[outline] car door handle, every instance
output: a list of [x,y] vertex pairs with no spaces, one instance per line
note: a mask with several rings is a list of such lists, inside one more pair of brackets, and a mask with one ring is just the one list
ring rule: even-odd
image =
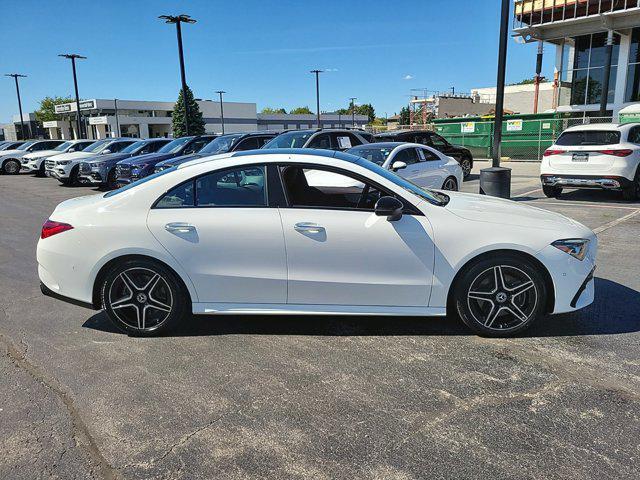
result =
[[294,225],[294,229],[299,232],[316,233],[324,232],[325,228],[314,223],[308,222],[302,222]]
[[174,223],[169,223],[165,225],[165,230],[172,233],[188,233],[196,231],[196,227],[190,224],[183,222],[172,222]]

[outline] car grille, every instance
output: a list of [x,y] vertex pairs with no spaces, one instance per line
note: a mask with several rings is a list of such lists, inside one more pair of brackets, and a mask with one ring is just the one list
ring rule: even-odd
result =
[[116,176],[119,177],[129,177],[131,174],[131,166],[129,165],[117,165],[116,168]]
[[91,168],[90,164],[86,162],[82,162],[79,166],[79,172],[83,174],[88,174],[91,172]]
[[46,169],[50,169],[51,170],[53,169],[55,165],[55,161],[53,160],[46,160],[45,165]]

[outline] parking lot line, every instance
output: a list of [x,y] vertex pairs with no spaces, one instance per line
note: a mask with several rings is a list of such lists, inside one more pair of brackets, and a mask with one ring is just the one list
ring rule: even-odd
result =
[[636,209],[635,211],[617,219],[611,221],[601,226],[596,228],[593,230],[596,235],[606,230],[626,221],[627,220],[639,214],[640,214],[640,209]]
[[515,195],[514,198],[517,197],[521,197],[529,195],[533,193],[539,192],[543,190],[540,188],[538,188],[536,189],[522,193]]
[[580,203],[564,202],[548,202],[546,201],[542,203],[545,205],[574,206],[577,207],[585,207],[602,208],[604,209],[609,208],[613,208],[631,210],[636,211],[640,209],[638,207],[634,207],[622,205],[610,205],[612,204],[603,205],[588,203],[583,203],[585,204]]

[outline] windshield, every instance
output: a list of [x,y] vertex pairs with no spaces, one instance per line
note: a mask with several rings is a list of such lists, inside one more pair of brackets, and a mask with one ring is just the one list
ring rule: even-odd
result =
[[84,149],[83,152],[98,152],[104,148],[110,140],[100,140],[91,144]]
[[302,148],[311,135],[316,132],[295,131],[287,132],[277,136],[266,144],[262,147],[266,149],[273,148]]
[[582,131],[573,131],[563,133],[557,140],[555,145],[570,146],[585,146],[592,145],[596,146],[605,145],[618,144],[620,141],[620,132],[611,130],[586,130]]
[[374,147],[360,148],[356,147],[356,148],[349,149],[345,152],[351,154],[356,155],[376,164],[382,166],[390,154],[393,148],[385,147]]
[[237,134],[235,135],[225,135],[218,137],[209,143],[202,149],[197,153],[202,154],[213,154],[226,153],[230,150],[237,140],[243,136],[242,134]]
[[420,187],[419,186],[372,162],[364,161],[357,161],[359,165],[376,173],[413,194],[431,203],[439,206],[443,206],[447,204],[449,200],[448,196],[442,193]]
[[29,147],[35,143],[35,141],[29,141],[31,142],[27,142],[16,148],[18,150],[25,150]]
[[123,192],[161,176],[176,170],[178,166],[173,166],[164,170],[156,172],[150,175],[137,180],[118,189],[108,192],[103,196],[106,198],[116,195]]
[[145,141],[137,141],[122,149],[120,153],[132,153],[141,148],[145,146],[148,143]]
[[73,145],[73,142],[65,142],[52,149],[55,151],[64,151],[72,145]]
[[181,148],[183,146],[187,143],[193,139],[193,137],[183,137],[174,140],[170,142],[157,151],[160,153],[174,153],[178,152]]

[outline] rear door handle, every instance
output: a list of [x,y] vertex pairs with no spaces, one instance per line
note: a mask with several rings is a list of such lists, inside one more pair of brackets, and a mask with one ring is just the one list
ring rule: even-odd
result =
[[294,225],[294,229],[299,232],[315,233],[319,233],[325,231],[325,228],[315,223],[309,222],[302,222]]
[[194,232],[196,229],[196,227],[188,223],[184,222],[173,222],[165,225],[165,230],[172,233],[185,233]]

